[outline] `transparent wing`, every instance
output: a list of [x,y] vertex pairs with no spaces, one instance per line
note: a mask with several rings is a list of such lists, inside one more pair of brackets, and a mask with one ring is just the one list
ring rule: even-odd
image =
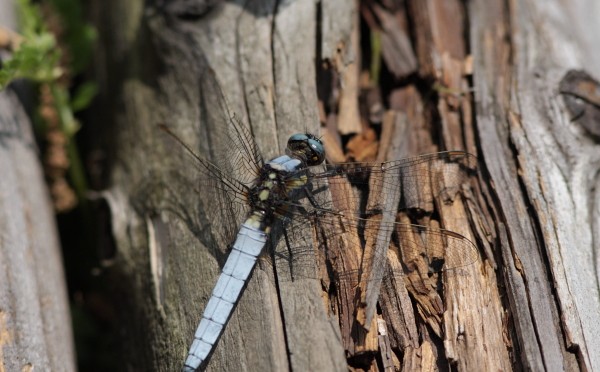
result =
[[[333,283],[348,282],[357,288],[362,278],[370,280],[380,280],[387,276],[386,268],[388,264],[387,249],[395,252],[402,269],[397,269],[392,275],[400,276],[416,270],[425,274],[456,269],[473,264],[479,257],[476,246],[467,238],[455,232],[440,228],[438,221],[430,220],[430,226],[410,224],[407,215],[402,213],[397,214],[397,222],[383,222],[380,216],[365,219],[335,215],[327,212],[311,218],[299,217],[289,221],[279,238],[287,240],[288,249],[277,252],[275,256],[279,266],[289,266],[290,278],[299,277],[319,278]],[[381,235],[389,236],[383,260],[376,258],[377,253],[372,247],[376,244]],[[313,224],[313,233],[309,236],[297,233],[302,225],[309,222]],[[305,267],[316,266],[327,268],[327,278],[323,277],[323,271],[308,275]],[[312,249],[315,239],[319,242],[317,249]]]
[[[478,258],[478,251],[473,243],[459,234],[441,228],[436,215],[436,204],[452,202],[468,177],[476,169],[477,159],[468,153],[453,151],[425,155],[413,158],[381,163],[352,163],[326,166],[320,169],[312,169],[306,201],[289,209],[287,245],[292,247],[289,253],[281,250],[276,257],[279,267],[287,265],[290,278],[308,275],[319,277],[326,288],[334,288],[340,300],[340,311],[353,317],[364,330],[369,330],[376,310],[382,281],[385,277],[397,281],[406,274],[417,271],[426,276],[430,273],[459,268],[474,263]],[[314,228],[312,236],[305,236],[295,232],[310,223]],[[317,250],[311,250],[311,241],[319,241]],[[389,256],[397,258],[395,262],[389,262]],[[321,263],[315,267],[315,260]],[[346,323],[353,324],[348,318]]]
[[200,118],[199,122],[204,124],[207,148],[203,148],[202,154],[211,160],[221,171],[245,184],[249,184],[256,179],[264,162],[248,126],[232,113],[219,83],[212,69],[207,68],[201,76],[199,85],[200,109]]
[[[434,209],[434,202],[437,197],[450,198],[458,191],[469,174],[473,173],[477,166],[477,158],[469,153],[458,151],[449,151],[423,155],[415,157],[379,163],[344,163],[325,166],[325,170],[314,172],[311,183],[314,190],[329,188],[333,190],[343,189],[332,197],[333,209],[339,212],[359,213],[366,215],[408,209],[418,210],[422,213],[431,213]],[[346,184],[351,185],[362,193],[349,193]],[[369,193],[369,204],[362,203],[357,199],[362,198],[363,203],[365,193]],[[400,198],[397,204],[393,204],[392,194],[400,194]]]
[[[420,220],[431,220],[437,202],[446,202],[453,199],[468,176],[476,168],[477,160],[473,155],[464,152],[455,151],[437,153],[382,163],[351,163],[325,166],[322,170],[312,169],[307,188],[307,197],[301,202],[290,201],[291,208],[286,208],[281,214],[287,213],[288,230],[294,231],[309,223],[322,232],[312,237],[294,236],[294,241],[303,242],[294,249],[300,258],[309,243],[304,240],[315,238],[325,246],[330,237],[340,237],[346,245],[358,251],[359,261],[370,260],[369,264],[377,269],[383,267],[385,260],[376,258],[374,253],[364,253],[373,248],[377,240],[388,234],[388,243],[393,240],[392,233],[406,237],[409,231],[416,238],[408,239],[401,249],[407,258],[414,252],[428,256],[434,253],[445,260],[440,266],[430,267],[431,271],[449,270],[474,262],[473,244],[465,238],[453,232],[442,229],[432,220],[432,227],[413,224],[407,215],[418,215]],[[411,212],[403,215],[402,221],[398,219],[398,212]],[[357,235],[355,239],[350,239],[350,233]],[[355,273],[362,267],[350,269]],[[447,248],[446,255],[439,256]],[[432,258],[431,263],[436,264],[436,260]],[[460,244],[451,242],[465,242]]]
[[[328,167],[322,174],[327,174],[327,181],[332,191],[332,208],[349,219],[365,218],[369,220],[364,233],[365,243],[359,285],[361,289],[360,296],[361,307],[357,313],[356,319],[365,330],[369,331],[376,311],[382,280],[381,272],[385,272],[387,251],[391,237],[386,228],[397,222],[397,211],[405,211],[408,216],[421,217],[417,220],[428,220],[436,211],[436,204],[449,202],[453,200],[471,173],[476,169],[477,161],[473,155],[459,151],[451,151],[380,163],[346,164]],[[440,244],[435,237],[442,236],[434,230],[417,228],[422,231],[419,235],[432,251],[443,250],[446,245],[450,249],[448,258],[441,254],[442,263],[432,257],[428,257],[428,271],[435,271],[462,266],[462,262],[469,264],[473,262],[469,245],[455,245]],[[415,252],[426,252],[416,238],[407,240],[404,245],[400,245],[401,256],[408,257]],[[359,197],[352,189],[364,190],[368,188],[368,197]],[[314,185],[324,178],[317,172]],[[409,225],[412,221],[407,218],[401,226]],[[413,228],[404,228],[404,237]],[[444,239],[448,241],[460,241],[463,239]],[[450,238],[450,232],[446,231],[443,235]]]
[[[241,222],[249,210],[247,195],[248,188],[257,177],[263,162],[249,129],[231,113],[223,93],[212,70],[207,68],[200,78],[198,96],[198,107],[196,120],[192,120],[192,126],[176,125],[179,123],[159,124],[159,146],[163,146],[166,153],[170,154],[167,160],[169,169],[168,176],[161,185],[168,208],[178,214],[202,242],[211,247],[226,247],[232,243]],[[168,183],[176,181],[186,192],[178,191]],[[198,219],[207,216],[203,221]],[[212,232],[206,235],[207,230]]]
[[[387,312],[401,311],[397,301],[408,288],[417,304],[431,310],[430,302],[441,304],[435,288],[422,283],[423,277],[426,283],[437,281],[435,272],[456,269],[473,264],[479,257],[476,246],[465,236],[440,228],[436,220],[430,220],[428,226],[409,224],[410,220],[405,213],[397,213],[395,223],[383,222],[380,215],[367,219],[345,217],[325,212],[311,221],[300,216],[289,221],[281,238],[286,240],[284,244],[278,244],[274,257],[278,280],[298,280],[302,278],[312,278],[320,280],[324,292],[329,293],[330,308],[336,313],[340,323],[342,340],[349,355],[355,355],[368,350],[370,343],[362,341],[365,337],[376,338],[377,332],[369,332],[373,322],[373,314],[369,315],[369,295],[375,296],[375,302],[381,306],[383,315],[387,317]],[[309,235],[301,226],[312,221],[313,229]],[[412,293],[413,287],[424,286],[419,293]],[[387,244],[381,249],[374,249],[380,244]],[[438,323],[431,327],[439,327]],[[430,310],[420,310],[425,313]]]

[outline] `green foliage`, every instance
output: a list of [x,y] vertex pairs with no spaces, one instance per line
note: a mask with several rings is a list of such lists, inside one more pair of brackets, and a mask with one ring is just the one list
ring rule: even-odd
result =
[[20,16],[24,40],[13,54],[11,58],[3,62],[2,69],[0,69],[0,89],[4,89],[13,79],[25,78],[33,80],[37,82],[49,82],[59,77],[62,72],[58,64],[60,57],[60,52],[57,47],[55,38],[45,27],[38,7],[30,3],[29,0],[17,0]]
[[75,92],[73,97],[71,100],[70,105],[73,111],[76,112],[80,111],[88,107],[91,102],[98,92],[97,84],[91,82],[87,82],[80,85]]
[[[30,0],[16,0],[17,8],[20,18],[21,33],[23,40],[13,52],[10,59],[3,61],[0,71],[0,90],[16,79],[27,79],[35,83],[47,85],[52,97],[51,104],[57,114],[59,128],[67,140],[66,149],[71,165],[69,172],[71,181],[81,201],[87,187],[82,165],[74,142],[70,140],[79,131],[80,125],[74,116],[74,112],[80,111],[88,106],[97,93],[96,83],[89,82],[81,84],[71,98],[69,90],[73,87],[66,86],[67,79],[62,79],[66,69],[71,76],[82,72],[90,62],[97,31],[84,21],[80,0],[45,0],[44,4],[49,6],[50,16],[58,19],[45,20],[37,2]],[[55,26],[51,29],[60,35],[60,45],[49,29],[50,24]],[[44,128],[44,124],[38,123],[38,129]],[[60,64],[69,62],[63,69]],[[64,55],[68,57],[60,60]]]
[[[23,78],[40,83],[49,83],[56,80],[64,73],[59,64],[62,53],[53,34],[49,32],[42,17],[39,7],[30,0],[17,0],[22,35],[24,40],[13,54],[11,58],[3,62],[0,72],[0,89],[4,88],[13,80]],[[64,40],[68,48],[69,58],[69,70],[74,74],[81,72],[88,64],[92,54],[93,44],[97,36],[95,29],[83,21],[82,9],[79,0],[50,0],[49,2],[61,18],[61,25],[64,29]],[[91,101],[97,90],[92,83],[87,83],[80,88],[76,98],[71,102],[76,104],[72,111],[78,111],[86,107]],[[64,101],[69,104],[69,99]]]
[[64,88],[55,84],[51,84],[51,91],[54,102],[54,106],[57,111],[60,124],[61,131],[65,134],[67,138],[72,138],[79,129],[79,124],[75,118],[71,107],[69,103],[70,100],[68,91]]
[[96,30],[91,26],[85,22],[81,5],[81,0],[48,0],[56,12],[61,15],[62,24],[65,28],[63,37],[70,50],[70,67],[73,73],[80,73],[89,63],[92,55],[94,43],[97,37]]

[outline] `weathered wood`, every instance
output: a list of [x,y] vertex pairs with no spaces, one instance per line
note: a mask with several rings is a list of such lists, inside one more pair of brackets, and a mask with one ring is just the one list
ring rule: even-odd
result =
[[[173,370],[181,367],[196,327],[223,261],[217,262],[226,254],[228,241],[221,241],[215,246],[202,246],[207,236],[201,221],[214,219],[218,204],[203,209],[210,201],[198,201],[199,195],[186,185],[177,183],[177,178],[164,180],[172,188],[162,195],[149,197],[144,188],[157,191],[149,175],[171,174],[193,172],[183,163],[163,161],[171,155],[169,149],[156,144],[160,135],[155,124],[165,122],[198,152],[210,157],[209,148],[218,154],[233,155],[227,143],[207,142],[203,133],[210,133],[202,102],[222,94],[217,86],[209,87],[200,80],[207,66],[214,71],[232,112],[249,125],[266,159],[282,153],[289,134],[307,130],[316,132],[318,123],[315,81],[316,25],[316,5],[311,2],[293,2],[276,6],[275,2],[258,2],[245,8],[235,3],[220,4],[195,23],[160,13],[147,19],[147,29],[137,29],[139,44],[125,44],[129,54],[126,63],[134,74],[143,48],[151,46],[156,56],[160,52],[161,68],[139,77],[125,75],[120,97],[126,102],[121,120],[127,123],[128,130],[119,132],[119,143],[136,143],[141,147],[121,149],[113,173],[113,187],[104,193],[113,213],[113,227],[119,250],[114,270],[121,282],[130,283],[125,291],[130,297],[124,310],[125,320],[149,331],[141,340],[135,333],[126,336],[132,343],[124,347],[131,365],[143,369]],[[320,284],[316,279],[282,280],[276,291],[272,268],[263,269],[259,263],[207,368],[214,370],[346,370],[344,354],[322,301]],[[135,210],[124,196],[137,194],[140,200]],[[155,345],[153,354],[137,349],[142,341],[147,345]],[[113,28],[108,35],[121,35],[122,30]],[[138,161],[140,152],[145,157],[143,164]],[[277,269],[280,279],[286,274]],[[223,107],[207,107],[215,111]],[[243,220],[239,215],[236,224]]]
[[[597,75],[594,52],[571,41],[590,42],[582,33],[568,33],[562,4],[490,1],[411,0],[401,10],[384,2],[372,6],[389,39],[385,44],[406,48],[408,41],[390,42],[409,27],[415,51],[401,51],[406,60],[391,71],[400,76],[418,70],[404,82],[382,81],[389,88],[380,144],[367,135],[362,141],[388,159],[459,148],[481,156],[481,173],[443,198],[431,199],[399,217],[404,221],[455,231],[476,242],[482,254],[480,262],[440,274],[414,271],[386,282],[379,302],[382,314],[377,314],[364,345],[353,345],[349,305],[328,297],[324,284],[312,278],[291,280],[285,265],[259,264],[209,364],[209,370],[346,370],[345,352],[352,367],[376,368],[378,360],[387,368],[428,369],[450,364],[461,370],[556,370],[597,369],[598,300],[592,242],[597,241],[592,225],[596,220],[597,142],[566,115],[557,90],[562,76],[571,68],[586,68]],[[355,4],[258,1],[254,2],[223,2],[211,8],[186,8],[185,2],[141,12],[142,2],[135,2],[123,23],[107,26],[100,33],[118,42],[104,44],[113,54],[105,66],[119,60],[119,70],[110,85],[109,107],[120,107],[122,112],[108,120],[116,123],[118,154],[112,173],[112,188],[104,193],[113,213],[113,229],[119,249],[114,269],[126,295],[124,318],[132,325],[123,341],[131,368],[168,370],[179,369],[230,243],[213,232],[229,222],[216,223],[218,202],[203,197],[201,188],[180,181],[191,178],[190,171],[175,153],[161,144],[156,124],[165,122],[199,153],[221,162],[232,150],[214,136],[220,128],[211,118],[228,114],[215,100],[222,92],[202,79],[206,65],[214,70],[230,108],[252,132],[265,159],[282,153],[289,133],[318,130],[319,118],[317,88],[331,84],[335,87],[318,91],[359,103],[359,89],[339,83],[353,68],[357,29]],[[338,128],[331,130],[331,124],[347,115],[357,122],[355,105],[340,105],[338,113],[322,102],[321,121],[328,123],[327,146],[336,146],[336,159],[343,158]],[[441,180],[434,177],[421,187],[424,194],[439,194]],[[121,1],[102,2],[104,15],[120,11]],[[329,66],[328,81],[315,81],[316,67]],[[572,11],[586,21],[583,9],[597,9],[583,0]],[[570,48],[569,59],[558,53],[556,45]],[[330,310],[339,312],[341,320],[329,314]]]
[[498,198],[497,213],[505,221],[508,234],[501,229],[500,245],[505,263],[507,293],[514,322],[520,361],[525,368],[535,370],[596,370],[600,366],[598,337],[600,322],[600,299],[597,277],[597,262],[593,259],[597,246],[592,221],[597,220],[596,198],[592,189],[598,169],[598,144],[569,119],[558,91],[560,79],[570,68],[585,69],[598,76],[598,51],[586,36],[598,33],[598,25],[591,14],[598,14],[598,5],[592,1],[579,1],[566,4],[519,1],[508,4],[503,2],[475,1],[470,3],[471,41],[474,59],[473,76],[476,105],[476,120],[483,154]]
[[[75,358],[65,279],[54,214],[39,160],[30,122],[13,88],[10,87],[0,92],[0,371],[44,370],[65,371],[75,371]],[[0,25],[15,29],[14,14],[11,8],[12,2],[0,1]]]

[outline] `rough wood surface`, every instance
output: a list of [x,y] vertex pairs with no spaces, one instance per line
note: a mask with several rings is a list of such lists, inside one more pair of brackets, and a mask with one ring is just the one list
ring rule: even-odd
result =
[[[458,148],[480,156],[480,171],[445,201],[435,200],[401,216],[404,220],[461,233],[477,244],[482,258],[475,264],[435,275],[412,272],[385,283],[379,302],[381,310],[361,346],[348,334],[352,319],[337,319],[331,310],[339,303],[323,290],[324,284],[312,279],[290,280],[284,266],[259,265],[209,364],[209,370],[347,370],[347,362],[354,368],[394,368],[407,370],[455,367],[460,370],[598,370],[598,322],[597,240],[597,140],[567,114],[558,88],[568,69],[584,69],[598,77],[598,58],[583,27],[567,28],[572,23],[593,26],[599,6],[583,0],[571,4],[497,1],[413,0],[400,5],[387,1],[363,1],[361,11],[368,25],[378,29],[387,48],[394,44],[403,51],[382,53],[384,59],[398,58],[390,72],[406,80],[386,82],[388,96],[374,100],[389,107],[383,118],[379,142],[371,129],[354,139],[352,158],[385,156],[389,159]],[[130,368],[168,370],[179,368],[227,251],[227,241],[206,241],[219,205],[181,181],[190,170],[161,145],[156,123],[167,123],[199,153],[216,158],[230,150],[210,136],[219,130],[208,118],[223,111],[221,105],[207,105],[222,93],[201,79],[206,65],[214,70],[230,107],[253,134],[265,159],[280,154],[290,133],[319,130],[317,122],[326,123],[324,141],[338,160],[345,157],[340,134],[358,130],[356,123],[342,130],[336,125],[339,118],[354,116],[361,96],[360,78],[344,86],[345,73],[357,74],[362,66],[355,64],[358,5],[339,2],[290,1],[221,2],[211,7],[186,7],[186,1],[173,2],[163,8],[143,8],[142,2],[131,2],[126,13],[117,0],[98,4],[98,20],[117,14],[125,18],[112,24],[100,22],[107,59],[98,63],[102,70],[115,71],[104,88],[107,107],[119,107],[119,114],[106,119],[114,124],[118,150],[112,171],[112,187],[104,193],[112,211],[118,253],[113,270],[125,300],[123,316],[129,326],[122,341]]]
[[[126,338],[132,341],[123,351],[133,356],[128,361],[133,368],[171,370],[180,368],[207,300],[231,242],[221,241],[215,246],[204,246],[203,221],[214,219],[217,205],[204,209],[197,193],[175,179],[168,179],[176,208],[163,198],[141,201],[137,209],[127,202],[128,195],[142,194],[150,176],[191,172],[184,163],[164,162],[166,149],[156,146],[160,134],[155,124],[166,123],[200,153],[210,156],[208,149],[225,148],[226,142],[207,144],[200,95],[219,96],[221,88],[232,112],[251,129],[266,159],[282,153],[289,133],[318,130],[315,79],[316,28],[315,24],[316,4],[312,2],[293,2],[279,5],[267,2],[258,2],[245,8],[235,3],[219,4],[198,21],[180,20],[163,14],[145,19],[146,24],[137,30],[140,44],[126,44],[130,53],[127,62],[133,68],[143,52],[161,53],[163,66],[150,66],[147,74],[138,78],[125,78],[121,93],[125,103],[123,120],[130,129],[119,132],[119,143],[136,145],[121,149],[113,175],[113,188],[104,193],[113,213],[113,227],[120,251],[114,269],[115,276],[129,283],[139,280],[139,284],[124,289],[127,305],[136,310],[123,314],[127,320],[145,330],[144,345],[153,345],[154,352],[139,353],[140,335],[130,334]],[[277,293],[272,269],[263,269],[258,265],[211,359],[208,370],[345,370],[345,360],[339,339],[323,304],[320,284],[315,279],[283,280]],[[199,80],[206,66],[212,67],[221,87],[203,86]],[[163,211],[153,216],[147,210]],[[118,36],[123,30],[111,30]],[[237,216],[236,226],[244,216]]]
[[471,20],[477,126],[480,136],[482,153],[486,161],[499,202],[497,213],[503,217],[508,233],[502,232],[501,247],[509,299],[518,342],[520,362],[527,368],[534,370],[597,370],[600,366],[598,338],[594,336],[600,331],[600,296],[597,278],[597,231],[594,226],[598,213],[594,186],[598,184],[598,143],[583,130],[576,121],[572,121],[559,94],[559,81],[571,69],[584,69],[599,77],[597,49],[593,48],[588,35],[598,34],[598,24],[591,20],[600,13],[598,3],[591,1],[564,3],[511,2],[508,8],[504,2],[475,1],[471,3]]
[[53,211],[44,180],[29,120],[14,92],[9,89],[0,93],[0,190],[0,370],[4,371],[36,369],[44,370],[75,371],[75,359],[69,310],[62,260]]
[[[14,90],[9,88],[0,92],[0,371],[26,371],[35,370],[76,371],[75,358],[68,302],[60,249],[52,206],[43,176],[30,122]],[[0,25],[15,29],[14,14],[10,9],[11,2],[0,1]]]

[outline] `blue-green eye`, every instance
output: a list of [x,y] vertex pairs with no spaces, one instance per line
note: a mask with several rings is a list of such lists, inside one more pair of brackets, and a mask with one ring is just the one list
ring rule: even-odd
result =
[[291,136],[288,141],[287,148],[291,155],[303,161],[310,166],[321,164],[325,158],[325,150],[322,141],[314,135],[307,133],[305,134],[299,133]]

